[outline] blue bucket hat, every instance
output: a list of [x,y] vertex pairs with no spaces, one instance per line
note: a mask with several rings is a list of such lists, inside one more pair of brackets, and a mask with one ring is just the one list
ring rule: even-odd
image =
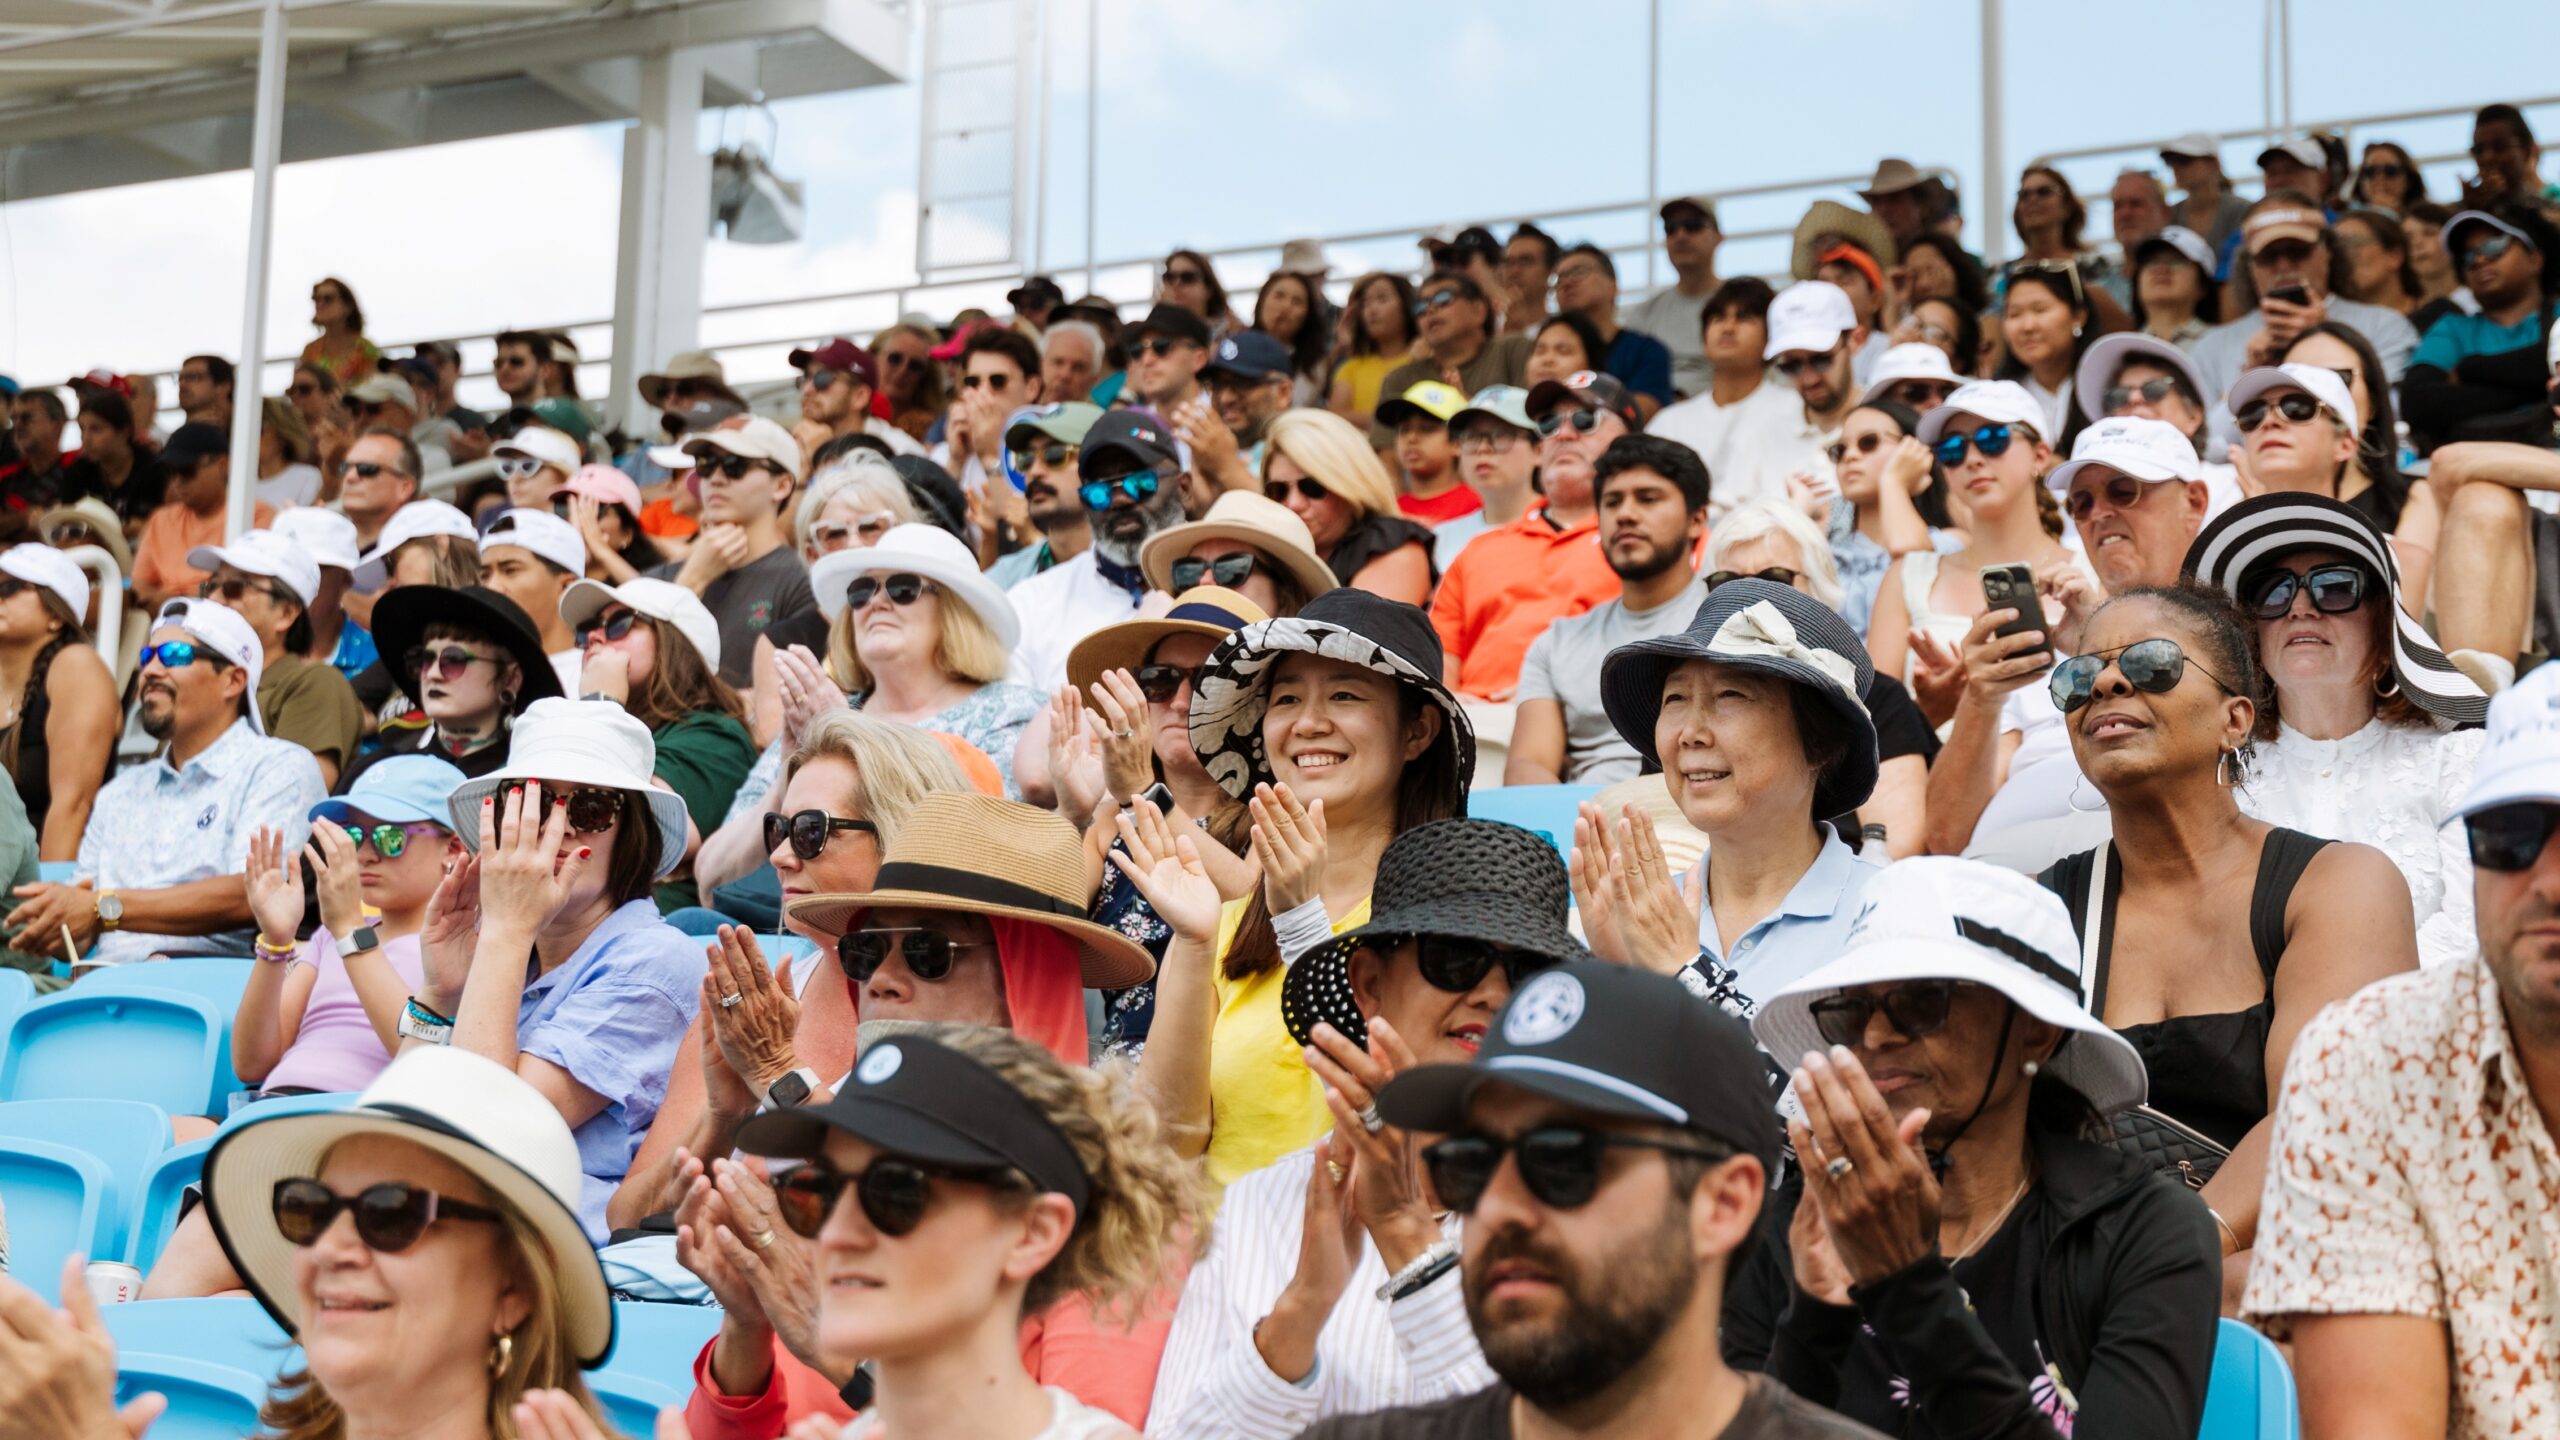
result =
[[356,812],[379,821],[398,824],[432,822],[450,828],[449,798],[466,777],[454,764],[427,754],[388,757],[365,768],[349,793],[324,799],[311,807],[308,818],[344,823]]

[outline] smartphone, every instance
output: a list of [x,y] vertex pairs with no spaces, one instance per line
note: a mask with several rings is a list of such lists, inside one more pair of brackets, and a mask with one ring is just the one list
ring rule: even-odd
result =
[[2023,562],[1983,567],[1980,571],[1986,609],[2015,609],[2016,617],[1999,626],[1994,633],[2003,636],[2038,633],[2043,637],[2039,647],[2019,654],[2042,654],[2050,660],[2051,642],[2031,568]]
[[2268,292],[2267,298],[2278,300],[2291,305],[2306,306],[2310,304],[2311,298],[2306,285],[2296,283],[2274,289]]

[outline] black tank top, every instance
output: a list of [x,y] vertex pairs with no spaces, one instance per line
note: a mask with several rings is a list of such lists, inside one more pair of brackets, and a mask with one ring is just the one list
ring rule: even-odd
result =
[[[12,776],[30,822],[41,836],[50,808],[50,755],[47,731],[50,716],[49,671],[54,660],[77,639],[68,633],[58,635],[39,652],[29,672],[29,683],[17,717],[17,751]],[[112,777],[115,756],[111,745],[102,778]]]
[[[1357,574],[1371,562],[1406,545],[1420,543],[1427,558],[1432,556],[1433,531],[1401,516],[1371,515],[1354,522],[1337,543],[1328,562],[1341,585],[1350,586]],[[1440,574],[1435,559],[1431,565],[1431,579],[1435,586]]]
[[[2285,944],[2285,918],[2289,897],[2314,855],[2332,841],[2277,827],[2266,836],[2250,901],[2249,925],[2255,957],[2269,991],[2258,1003],[2240,1012],[2174,1016],[2160,1021],[2123,1027],[2117,1031],[2140,1053],[2150,1077],[2150,1106],[2232,1147],[2268,1113],[2265,1051],[2273,1014],[2272,981]],[[2088,901],[2096,850],[2063,858],[2039,878],[2065,901],[2085,945],[2090,907]],[[2111,863],[2099,911],[2099,931],[2089,998],[2090,1012],[2103,1016],[2122,869]]]

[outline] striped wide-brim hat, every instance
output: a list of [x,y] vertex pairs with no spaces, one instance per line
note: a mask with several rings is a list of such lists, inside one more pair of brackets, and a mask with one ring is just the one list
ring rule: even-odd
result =
[[2189,550],[2183,566],[2188,575],[2239,600],[2245,581],[2284,555],[2307,548],[2338,551],[2382,578],[2387,589],[2393,623],[2391,668],[2401,690],[2444,729],[2475,727],[2485,720],[2489,699],[2475,682],[2454,666],[2402,604],[2400,572],[2387,538],[2368,516],[2340,502],[2302,492],[2279,492],[2247,500],[2225,512],[2204,529]]

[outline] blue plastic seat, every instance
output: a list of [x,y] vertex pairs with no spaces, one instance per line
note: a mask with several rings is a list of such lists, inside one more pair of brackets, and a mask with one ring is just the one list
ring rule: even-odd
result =
[[1539,834],[1561,853],[1569,855],[1573,847],[1574,826],[1580,804],[1594,798],[1602,787],[1580,784],[1513,786],[1469,792],[1466,811],[1470,817],[1510,824]]
[[58,1099],[0,1104],[0,1136],[47,1141],[94,1155],[107,1167],[113,1186],[107,1201],[105,1220],[108,1233],[96,1258],[119,1259],[127,1249],[125,1234],[138,1210],[148,1176],[171,1142],[170,1118],[156,1106],[128,1100]]
[[101,1307],[101,1315],[118,1348],[120,1361],[130,1354],[178,1354],[247,1375],[261,1387],[302,1365],[299,1351],[255,1300],[243,1295],[182,1299],[145,1300]]
[[237,1110],[222,1122],[214,1137],[168,1148],[154,1163],[139,1192],[128,1231],[125,1259],[147,1273],[167,1244],[181,1218],[185,1188],[200,1183],[205,1156],[219,1135],[241,1125],[276,1116],[348,1108],[357,1097],[350,1091],[261,1100]]
[[85,993],[179,992],[207,1000],[221,1020],[221,1040],[214,1105],[202,1112],[219,1119],[223,1112],[222,1099],[242,1087],[232,1069],[230,1029],[257,961],[222,957],[191,957],[94,968],[80,979],[76,988]]
[[119,1406],[147,1392],[158,1392],[168,1400],[168,1409],[149,1429],[150,1440],[235,1440],[259,1432],[258,1415],[268,1389],[256,1376],[192,1356],[144,1352],[127,1353],[119,1346],[116,1399]]
[[77,872],[77,861],[39,861],[39,879],[47,883],[66,884],[73,880]]
[[210,1114],[216,1098],[236,1085],[222,1062],[222,1040],[228,1016],[200,997],[172,992],[91,992],[82,987],[38,1000],[19,1012],[0,1041],[0,1100],[115,1098],[144,1101],[173,1114]]
[[21,1010],[36,998],[32,978],[28,972],[0,966],[0,1031],[4,1031],[9,1021]]
[[716,1335],[724,1313],[720,1307],[625,1300],[615,1302],[616,1344],[600,1371],[632,1376],[689,1391],[692,1370],[700,1349]]
[[41,1140],[0,1137],[0,1208],[5,1208],[11,1274],[49,1302],[59,1302],[61,1271],[67,1257],[76,1252],[97,1259],[113,1259],[113,1252],[104,1247],[112,1224],[107,1213],[113,1202],[113,1180],[104,1163],[83,1151]]
[[682,1409],[691,1387],[689,1377],[682,1389],[654,1380],[614,1370],[592,1372],[585,1378],[609,1424],[625,1435],[643,1437],[656,1435],[658,1412],[664,1409]]
[[2258,1331],[2234,1319],[2220,1319],[2198,1440],[2298,1440],[2300,1420],[2295,1383],[2279,1348]]

